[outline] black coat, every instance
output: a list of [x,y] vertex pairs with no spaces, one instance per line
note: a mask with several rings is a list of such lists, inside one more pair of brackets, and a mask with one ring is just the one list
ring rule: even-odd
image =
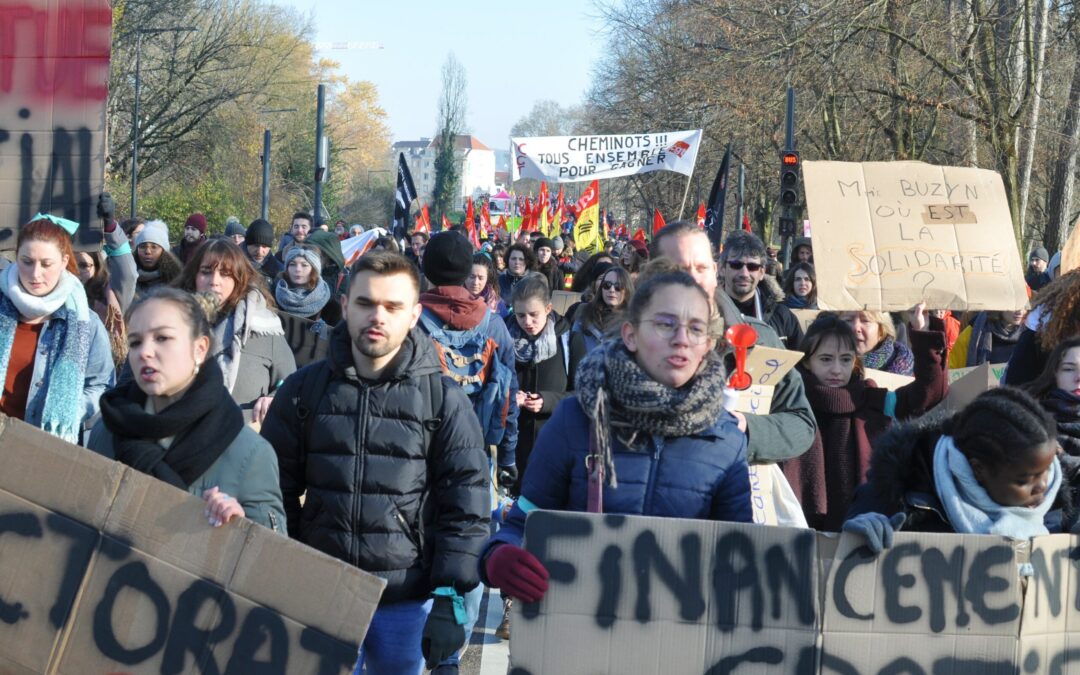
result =
[[1038,333],[1026,327],[1021,334],[1010,357],[1003,380],[1003,384],[1011,386],[1020,386],[1036,379],[1042,372],[1045,367],[1049,354],[1040,347]]
[[[539,413],[532,413],[521,407],[518,418],[518,437],[516,455],[516,462],[520,477],[524,475],[527,462],[536,438],[560,401],[569,395],[568,388],[569,326],[565,320],[553,311],[549,319],[555,322],[557,351],[555,355],[538,363],[514,361],[518,378],[519,390],[523,392],[538,393],[543,397],[543,403]],[[516,320],[512,315],[505,319],[509,329]]]
[[[875,441],[866,483],[858,488],[848,512],[848,519],[863,513],[875,512],[890,516],[903,511],[906,516],[902,531],[955,533],[937,494],[933,468],[933,460],[936,444],[947,429],[948,416],[941,413],[931,413],[911,422],[895,425]],[[1071,505],[1074,501],[1074,492],[1080,468],[1070,462],[1062,462],[1063,483],[1054,504],[1044,519],[1050,533],[1068,531],[1076,519]]]
[[[279,461],[289,536],[387,580],[382,603],[425,598],[435,587],[452,586],[463,592],[478,585],[477,557],[487,538],[490,514],[488,460],[479,423],[467,396],[452,380],[441,375],[442,368],[430,340],[413,332],[378,382],[361,380],[354,369],[347,326],[343,321],[331,334],[329,357],[294,373],[278,391],[261,431],[274,447]],[[321,378],[319,369],[330,369],[324,391],[310,394],[315,400],[299,405],[305,377]],[[442,385],[442,404],[433,417],[426,417],[432,383]],[[304,422],[296,410],[309,408]],[[306,491],[306,500],[301,508],[300,497]]]
[[264,260],[261,266],[252,260],[249,254],[248,258],[252,265],[259,273],[267,284],[267,287],[272,294],[277,277],[286,269],[283,264],[275,255],[268,254]]

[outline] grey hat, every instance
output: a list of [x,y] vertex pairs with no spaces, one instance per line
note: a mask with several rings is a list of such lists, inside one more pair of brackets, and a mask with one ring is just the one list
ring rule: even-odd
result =
[[564,242],[561,236],[557,236],[552,239],[555,252],[561,250],[565,248]]
[[246,236],[246,229],[241,223],[239,219],[234,216],[230,216],[226,221],[225,228],[225,236]]
[[301,246],[294,246],[287,251],[285,255],[285,263],[286,269],[292,260],[298,257],[304,257],[307,262],[312,266],[317,274],[321,277],[322,267],[322,262],[320,252],[314,249]]
[[136,238],[135,244],[137,249],[142,243],[153,243],[158,245],[166,251],[170,251],[169,236],[168,228],[165,222],[161,220],[153,220],[146,223],[141,231]]
[[1049,262],[1050,256],[1046,248],[1042,247],[1036,247],[1031,253],[1029,258],[1037,258],[1045,262]]

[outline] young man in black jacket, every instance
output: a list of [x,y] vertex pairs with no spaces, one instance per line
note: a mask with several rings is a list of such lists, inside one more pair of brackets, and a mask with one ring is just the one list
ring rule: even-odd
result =
[[[292,374],[278,391],[261,431],[278,454],[289,536],[385,579],[388,583],[360,651],[360,663],[370,674],[420,672],[424,661],[430,669],[454,654],[466,642],[463,595],[478,585],[477,558],[487,538],[490,515],[488,465],[481,428],[466,394],[444,375],[432,341],[414,330],[421,313],[417,269],[400,254],[381,251],[364,255],[354,264],[343,310],[345,319],[332,330],[329,357]],[[443,667],[433,672],[456,672],[456,666]]]

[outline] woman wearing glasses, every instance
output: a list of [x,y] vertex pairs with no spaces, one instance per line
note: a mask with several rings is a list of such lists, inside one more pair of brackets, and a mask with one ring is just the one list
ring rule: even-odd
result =
[[621,324],[629,299],[634,294],[634,286],[629,272],[622,267],[612,266],[600,275],[592,299],[581,306],[575,315],[575,319],[570,331],[570,356],[569,360],[570,388],[574,388],[573,382],[576,369],[581,360],[598,345],[608,333],[618,328]]
[[486,583],[528,603],[539,600],[546,592],[548,573],[539,560],[520,547],[527,512],[536,509],[586,511],[589,505],[590,477],[588,466],[603,466],[605,481],[593,481],[593,490],[601,491],[604,513],[749,522],[751,513],[745,434],[739,431],[735,418],[723,408],[724,367],[714,351],[713,305],[703,289],[684,271],[654,274],[634,294],[618,337],[606,340],[579,365],[576,394],[564,400],[541,431],[523,480],[521,494],[481,559],[480,572]]

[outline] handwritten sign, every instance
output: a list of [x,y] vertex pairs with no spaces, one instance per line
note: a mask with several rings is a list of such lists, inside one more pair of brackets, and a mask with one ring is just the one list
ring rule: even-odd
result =
[[793,309],[792,312],[800,322],[800,326],[804,334],[821,312],[821,310],[801,309]]
[[[973,367],[969,367],[953,369],[949,369],[947,374],[950,385],[954,383],[978,368],[978,366]],[[1002,363],[998,364],[991,364],[989,367],[991,377],[995,380],[1000,382],[1004,376],[1005,371],[1007,367],[1008,363]]]
[[329,675],[350,672],[386,582],[245,519],[214,529],[207,524],[201,500],[139,472],[58,439],[20,421],[0,416],[0,563],[0,673],[248,673]]
[[924,300],[933,308],[958,310],[1016,310],[1027,304],[1024,268],[1014,237],[1009,208],[1000,176],[992,171],[972,168],[935,166],[918,162],[879,162],[861,163],[804,161],[803,166],[808,207],[814,225],[812,237],[816,260],[829,262],[818,266],[818,302],[823,309],[903,311]]
[[796,366],[803,357],[802,352],[759,346],[755,346],[749,351],[744,369],[751,377],[753,384],[775,386],[788,372]]
[[964,408],[982,393],[1000,385],[1001,375],[996,372],[1003,374],[1004,368],[1003,364],[993,365],[985,363],[967,370],[962,377],[950,382],[949,392],[937,407],[942,409],[956,412]]
[[554,182],[577,182],[617,177],[662,170],[672,171],[689,176],[693,171],[702,136],[702,129],[653,133],[591,136],[511,137],[513,155],[512,168],[513,180],[529,178]]
[[728,397],[727,405],[728,409],[746,414],[763,415],[769,414],[771,407],[771,401],[775,391],[775,385],[767,385],[753,384],[745,390],[730,389],[725,393]]
[[[879,555],[871,554],[860,537],[816,534],[803,529],[689,520],[535,511],[527,517],[525,545],[550,570],[550,588],[541,603],[514,604],[511,674],[520,675],[547,673],[619,673],[805,675],[1020,673],[1073,673],[1080,656],[1073,646],[1080,609],[1080,571],[1074,562],[1077,538],[1058,534],[1020,542],[992,536],[897,533],[892,547]],[[1019,576],[1020,565],[1029,561],[1035,575],[1024,585]]]
[[39,212],[62,216],[82,224],[74,239],[77,249],[100,248],[103,228],[96,216],[96,203],[104,184],[106,144],[106,104],[108,89],[112,13],[108,0],[20,0],[0,2],[0,95],[0,249],[14,249],[17,228]]
[[914,381],[914,377],[872,369],[865,369],[864,374],[864,379],[869,380],[873,380],[877,386],[893,391],[901,387]]

